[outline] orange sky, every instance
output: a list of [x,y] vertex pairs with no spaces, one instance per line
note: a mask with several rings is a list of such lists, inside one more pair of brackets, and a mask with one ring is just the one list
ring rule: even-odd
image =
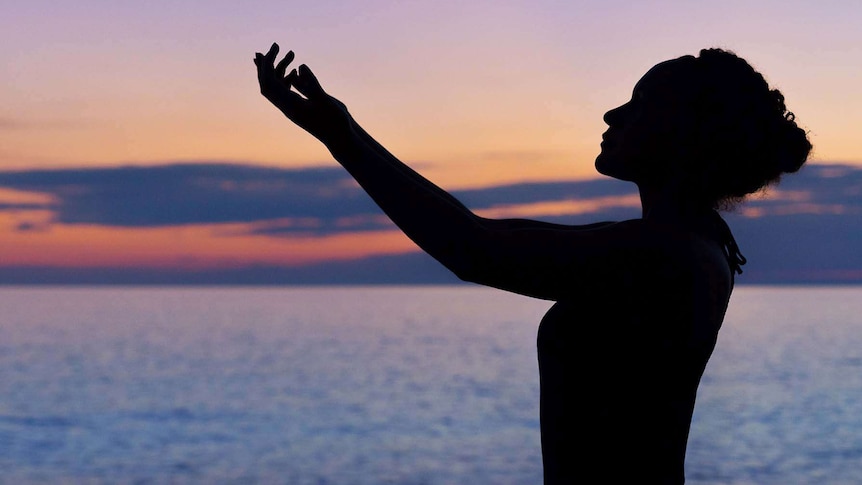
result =
[[[391,0],[360,2],[322,0],[299,8],[288,2],[146,2],[134,5],[96,0],[69,2],[34,0],[0,5],[0,165],[6,169],[164,164],[180,161],[231,161],[282,166],[332,165],[327,152],[318,142],[290,124],[257,93],[252,55],[275,41],[297,52],[297,59],[312,66],[328,91],[342,99],[360,122],[391,151],[446,188],[486,186],[500,183],[592,177],[605,111],[626,101],[635,82],[654,63],[714,45],[734,49],[781,89],[815,144],[814,160],[861,163],[862,90],[862,2],[743,1],[715,2],[602,0],[575,2],[540,0],[398,2]],[[310,240],[254,236],[211,238],[212,227],[133,229],[55,225],[48,231],[13,232],[7,229],[20,214],[5,214],[0,239],[9,262],[33,264],[124,264],[130,260],[148,264],[184,264],[193,257],[223,262],[248,260],[248,254],[266,254],[273,262],[307,261],[409,249],[402,236],[363,234]],[[509,214],[531,210],[510,208]]]

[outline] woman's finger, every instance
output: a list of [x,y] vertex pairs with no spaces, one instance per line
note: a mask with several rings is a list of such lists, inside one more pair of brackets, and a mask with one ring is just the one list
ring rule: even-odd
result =
[[267,56],[259,53],[257,53],[255,59],[255,63],[257,70],[258,81],[261,88],[262,92],[271,86],[274,78],[273,73],[274,68],[273,67],[272,62],[267,60]]
[[269,64],[273,65],[279,51],[279,47],[277,43],[273,43],[266,55],[264,56]]
[[294,84],[301,93],[310,98],[315,97],[324,93],[322,88],[317,79],[308,66],[304,64],[299,66],[298,75]]
[[288,51],[285,57],[276,65],[275,69],[275,73],[281,78],[285,78],[285,72],[287,67],[293,60],[295,56],[294,51]]
[[290,73],[289,72],[285,78],[284,77],[284,82],[290,86],[295,84],[297,80],[298,76],[297,70],[296,69],[292,69]]

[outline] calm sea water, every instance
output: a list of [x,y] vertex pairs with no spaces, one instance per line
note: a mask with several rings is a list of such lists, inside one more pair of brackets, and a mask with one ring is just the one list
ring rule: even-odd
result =
[[[541,483],[535,339],[537,324],[549,303],[473,287],[419,287],[411,288],[228,288],[212,289],[2,288],[0,297],[0,483],[61,483],[530,484]],[[715,353],[703,381],[692,428],[686,468],[689,484],[862,484],[862,288],[786,288],[740,287],[736,291]]]

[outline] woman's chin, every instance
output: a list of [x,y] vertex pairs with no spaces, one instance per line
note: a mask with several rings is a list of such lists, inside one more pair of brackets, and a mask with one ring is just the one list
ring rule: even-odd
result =
[[597,172],[603,175],[625,181],[632,181],[632,177],[619,162],[620,161],[605,154],[599,154],[595,161],[595,167]]
[[604,167],[599,158],[597,158],[595,162],[595,168],[598,173],[604,175],[608,175],[606,172]]
[[594,164],[596,169],[598,173],[608,176],[615,177],[615,173],[613,159],[604,153],[600,153],[597,157]]

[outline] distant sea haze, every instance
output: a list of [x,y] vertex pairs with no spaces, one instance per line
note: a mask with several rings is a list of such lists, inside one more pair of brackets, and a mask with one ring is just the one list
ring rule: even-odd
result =
[[[285,169],[237,164],[177,164],[164,166],[14,171],[0,172],[0,191],[27,196],[0,200],[0,215],[19,221],[10,231],[47,231],[55,224],[117,228],[152,228],[202,224],[238,224],[248,234],[271,238],[319,237],[391,231],[395,228],[340,168]],[[838,164],[812,164],[725,216],[748,262],[738,284],[862,284],[862,167]],[[456,278],[430,258],[417,250],[358,258],[331,259],[308,264],[225,264],[194,268],[125,264],[66,267],[34,264],[18,265],[0,262],[0,284],[300,285],[353,284],[457,284]],[[532,182],[452,192],[474,211],[489,217],[529,217],[568,225],[640,217],[635,185],[607,179],[579,181]],[[20,218],[21,213],[40,214],[38,223]]]

